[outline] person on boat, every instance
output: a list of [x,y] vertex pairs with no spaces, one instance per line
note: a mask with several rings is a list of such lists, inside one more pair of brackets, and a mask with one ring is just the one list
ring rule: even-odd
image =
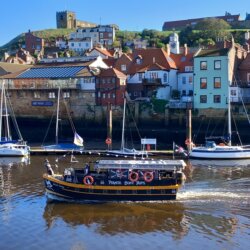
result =
[[90,166],[87,162],[84,168],[84,174],[87,175],[89,174],[90,170]]
[[48,160],[49,159],[46,159],[44,164],[47,170],[47,173],[50,175],[54,175],[54,172]]

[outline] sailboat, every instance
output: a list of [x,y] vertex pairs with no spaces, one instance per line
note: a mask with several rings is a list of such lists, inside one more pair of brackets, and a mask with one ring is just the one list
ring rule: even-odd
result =
[[108,155],[113,156],[132,156],[134,157],[139,156],[141,157],[146,156],[147,158],[148,154],[145,150],[137,150],[133,148],[131,149],[125,147],[125,140],[124,136],[125,130],[125,125],[126,107],[126,97],[124,97],[123,115],[122,128],[121,146],[122,147],[118,150],[108,150],[107,153]]
[[228,91],[228,141],[227,145],[223,144],[224,145],[218,145],[213,141],[206,141],[206,142],[205,146],[197,147],[193,147],[189,153],[189,157],[191,158],[204,159],[236,159],[246,159],[250,158],[250,147],[249,145],[245,146],[232,146],[231,143],[231,136],[232,132],[231,125],[231,112],[230,97],[231,99],[230,90],[230,86],[229,84]]
[[[25,156],[29,155],[30,151],[30,147],[26,145],[26,143],[23,139],[19,129],[15,118],[14,115],[12,117],[13,122],[15,126],[17,133],[19,137],[19,140],[13,140],[12,137],[10,129],[10,125],[8,109],[6,94],[5,88],[4,85],[4,81],[2,84],[1,96],[0,111],[0,156]],[[13,113],[14,114],[13,110],[12,111],[12,115]]]
[[60,103],[60,88],[59,86],[58,91],[57,105],[56,114],[56,119],[55,138],[55,144],[43,146],[44,150],[49,151],[57,150],[68,151],[82,151],[84,148],[83,142],[83,138],[77,133],[72,120],[68,111],[68,115],[72,129],[74,133],[74,141],[72,142],[59,142],[59,123]]

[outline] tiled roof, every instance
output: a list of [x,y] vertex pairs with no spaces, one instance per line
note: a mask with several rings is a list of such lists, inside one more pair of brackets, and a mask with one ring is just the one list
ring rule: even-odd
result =
[[0,75],[4,75],[5,74],[17,72],[21,70],[27,69],[33,67],[32,65],[23,65],[10,63],[0,62]]
[[229,50],[229,48],[226,48],[222,49],[210,49],[206,50],[204,49],[199,52],[195,57],[209,57],[222,56],[226,56],[228,54]]
[[[135,49],[132,54],[133,61],[132,62],[129,68],[129,74],[134,74],[142,69],[143,69],[152,65],[153,64],[158,64],[158,68],[160,66],[161,68],[166,70],[175,69],[177,68],[175,63],[173,60],[167,53],[164,49],[152,48],[148,48],[150,49]],[[142,59],[141,64],[137,64],[135,59],[139,57],[138,56]]]
[[15,78],[19,78],[24,79],[31,78],[62,78],[75,77],[79,71],[80,71],[85,67],[83,66],[75,66],[71,67],[44,67],[32,68],[22,73]]
[[115,76],[119,78],[126,78],[126,75],[120,71],[114,68],[109,68],[107,69],[102,69],[100,74],[99,77],[108,77]]
[[172,57],[175,62],[178,68],[178,72],[185,72],[185,67],[188,66],[193,66],[194,62],[193,64],[193,59],[194,53],[188,53],[187,55],[181,54],[171,54],[171,59]]
[[97,47],[96,47],[92,49],[93,50],[91,51],[96,50],[100,53],[109,57],[113,57],[113,56],[108,50],[99,48]]

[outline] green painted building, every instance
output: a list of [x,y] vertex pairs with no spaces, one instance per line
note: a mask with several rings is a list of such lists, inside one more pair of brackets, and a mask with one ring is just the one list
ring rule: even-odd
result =
[[228,48],[208,50],[203,49],[198,52],[194,58],[194,109],[206,109],[210,108],[217,109],[227,109],[228,91],[228,86],[232,81],[234,68],[235,58],[235,50],[233,46],[232,48]]

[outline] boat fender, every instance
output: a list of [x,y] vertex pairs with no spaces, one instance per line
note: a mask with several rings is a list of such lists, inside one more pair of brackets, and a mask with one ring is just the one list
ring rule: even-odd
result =
[[94,178],[92,176],[88,175],[83,178],[83,183],[86,185],[92,185],[94,182]]
[[154,179],[154,175],[153,172],[145,172],[143,176],[144,177],[144,181],[146,182],[150,182]]
[[139,178],[139,174],[136,172],[132,171],[129,175],[129,180],[132,182],[137,182]]

